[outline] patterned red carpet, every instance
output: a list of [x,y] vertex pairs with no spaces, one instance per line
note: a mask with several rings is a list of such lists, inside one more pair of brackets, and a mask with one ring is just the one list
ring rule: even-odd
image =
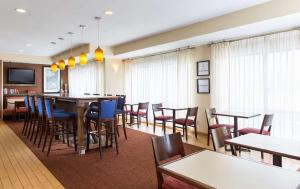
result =
[[[76,154],[72,148],[68,148],[66,144],[55,143],[49,157],[34,145],[26,138],[21,135],[21,131],[23,126],[23,122],[16,122],[6,121],[7,124],[24,142],[46,166],[54,175],[66,188],[75,189],[79,188],[84,189],[100,188],[103,189],[157,189],[157,184],[154,160],[151,143],[151,135],[130,129],[127,129],[128,133],[128,141],[125,140],[122,130],[120,128],[119,147],[120,152],[117,156],[114,148],[109,148],[104,150],[104,155],[103,159],[100,159],[98,150],[89,151],[85,156],[80,156]],[[201,150],[201,148],[186,144],[185,149],[187,153],[190,153]]]

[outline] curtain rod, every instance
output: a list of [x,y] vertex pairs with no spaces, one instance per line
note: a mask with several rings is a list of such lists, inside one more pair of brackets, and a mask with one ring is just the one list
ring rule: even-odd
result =
[[264,37],[269,35],[276,34],[280,33],[285,32],[296,30],[299,30],[300,28],[299,26],[295,27],[289,29],[283,30],[272,32],[265,33],[258,35],[254,35],[246,37],[241,37],[234,39],[224,39],[220,41],[212,42],[211,41],[210,45],[215,44],[226,42],[233,42],[246,39],[250,39],[258,37]]
[[187,46],[185,47],[179,48],[167,51],[155,53],[143,56],[139,56],[131,58],[124,59],[123,61],[131,60],[135,60],[137,59],[150,57],[160,55],[166,54],[174,52],[176,52],[189,49],[195,49],[195,47]]

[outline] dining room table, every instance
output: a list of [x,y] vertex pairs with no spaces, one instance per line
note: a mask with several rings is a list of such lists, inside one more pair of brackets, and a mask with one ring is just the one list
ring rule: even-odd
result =
[[233,134],[234,132],[234,137],[237,137],[238,135],[238,119],[248,119],[260,116],[262,114],[258,113],[241,112],[227,111],[220,111],[222,112],[217,112],[213,113],[213,115],[220,116],[229,117],[233,117],[234,119],[234,127]]
[[265,135],[258,134],[254,134],[250,134],[242,135],[238,137],[231,139],[225,141],[225,144],[228,144],[232,146],[238,146],[267,153],[272,154],[273,158],[273,165],[277,166],[282,167],[282,157],[290,158],[293,159],[300,160],[300,143],[299,141],[283,138]]
[[175,122],[176,116],[176,112],[179,111],[187,110],[189,108],[174,107],[160,107],[162,108],[158,108],[162,110],[167,110],[172,111],[173,128],[171,129],[173,129],[173,133],[177,132],[176,131],[176,126]]
[[204,150],[167,163],[163,164],[158,167],[158,171],[166,175],[170,176],[194,186],[198,188],[229,189],[296,189],[300,188],[300,172],[289,170],[268,164],[260,163],[221,153],[207,150]]
[[81,156],[85,154],[86,147],[85,142],[85,127],[84,121],[85,117],[85,113],[88,107],[91,102],[96,102],[100,99],[117,99],[117,96],[108,96],[92,95],[88,95],[90,94],[83,95],[68,93],[52,93],[47,94],[42,94],[42,96],[47,97],[55,98],[56,100],[56,105],[63,108],[67,111],[75,111],[77,116],[77,140],[78,152]]

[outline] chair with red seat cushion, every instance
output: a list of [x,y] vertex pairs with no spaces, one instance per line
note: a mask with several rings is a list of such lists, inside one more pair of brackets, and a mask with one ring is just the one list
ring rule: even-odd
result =
[[[155,133],[155,128],[157,123],[158,123],[162,124],[162,128],[164,132],[165,135],[166,133],[166,122],[171,122],[169,121],[173,119],[173,116],[170,116],[164,115],[164,112],[162,108],[162,103],[157,103],[159,104],[152,104],[153,114],[154,122],[153,133]],[[156,114],[160,113],[159,114],[159,115]]]
[[179,180],[169,176],[165,177],[163,177],[162,173],[157,170],[158,166],[160,166],[162,162],[166,162],[166,161],[171,159],[174,160],[174,157],[178,156],[180,157],[184,157],[185,153],[180,133],[173,133],[175,134],[171,134],[163,136],[155,136],[151,138],[152,140],[152,144],[154,155],[158,184],[158,188],[161,189],[196,189],[196,187],[190,185]]
[[[183,134],[185,133],[186,140],[188,139],[187,128],[188,126],[193,127],[194,127],[195,132],[195,136],[197,139],[197,123],[196,125],[197,117],[198,107],[194,107],[192,108],[188,108],[187,111],[186,117],[184,118],[175,119],[174,121],[175,123],[175,127],[183,129]],[[176,126],[179,125],[181,126]]]
[[[271,133],[272,123],[274,114],[265,114],[263,120],[262,124],[260,129],[256,128],[252,128],[248,127],[241,129],[238,130],[239,135],[243,135],[252,133],[255,134],[270,135]],[[263,153],[264,152],[261,152],[261,156],[262,160],[264,158]],[[241,154],[241,149],[240,152]]]
[[220,124],[218,118],[214,113],[216,113],[216,109],[214,108],[208,108],[205,110],[206,116],[208,129],[207,138],[207,144],[209,147],[211,134],[211,129],[217,129],[215,128],[225,127],[231,129],[235,128],[234,127],[233,125],[227,124]]
[[146,120],[147,128],[148,126],[148,110],[149,102],[144,102],[146,103],[138,103],[138,107],[137,111],[135,111],[131,112],[131,116],[133,117],[133,121],[135,118],[137,121],[138,129],[139,127],[139,126],[141,123],[141,118],[145,118]]

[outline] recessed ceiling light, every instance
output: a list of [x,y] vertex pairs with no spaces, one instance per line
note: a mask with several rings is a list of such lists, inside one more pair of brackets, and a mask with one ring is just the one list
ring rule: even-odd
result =
[[21,48],[19,51],[18,49],[19,53],[23,53],[23,50]]
[[26,45],[27,47],[31,47],[33,45],[31,43],[27,43]]
[[19,13],[25,13],[28,12],[24,9],[20,8],[16,8],[15,11]]
[[114,12],[110,10],[106,10],[105,13],[107,15],[113,15],[114,13]]

